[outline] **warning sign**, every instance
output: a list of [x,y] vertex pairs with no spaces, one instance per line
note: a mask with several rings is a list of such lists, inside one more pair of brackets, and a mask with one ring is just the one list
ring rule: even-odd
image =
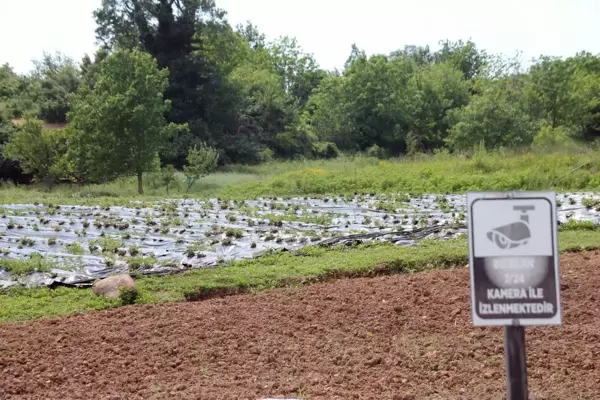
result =
[[470,264],[473,325],[478,326],[523,325],[561,325],[559,263],[557,240],[556,199],[554,192],[515,192],[513,193],[467,193]]

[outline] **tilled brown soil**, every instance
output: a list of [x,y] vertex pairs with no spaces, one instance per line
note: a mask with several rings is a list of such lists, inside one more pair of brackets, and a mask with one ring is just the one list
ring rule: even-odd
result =
[[[505,385],[502,329],[471,328],[467,268],[412,275],[341,280],[300,288],[275,290],[253,295],[244,295],[195,303],[128,307],[66,318],[0,326],[0,399],[256,399],[264,397],[299,397],[309,399],[503,399]],[[527,329],[529,380],[532,399],[600,399],[600,273],[598,252],[562,256],[564,326]]]

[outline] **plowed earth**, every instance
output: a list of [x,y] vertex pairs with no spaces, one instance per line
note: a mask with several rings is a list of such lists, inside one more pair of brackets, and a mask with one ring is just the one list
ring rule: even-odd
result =
[[[199,302],[152,306],[134,306],[64,318],[0,326],[0,399],[257,399],[265,397],[320,399],[503,399],[505,385],[502,330],[470,327],[468,269],[461,268],[412,275],[340,280],[300,288],[284,289]],[[564,325],[560,327],[527,328],[527,350],[531,399],[600,399],[600,254],[581,253],[562,256]]]

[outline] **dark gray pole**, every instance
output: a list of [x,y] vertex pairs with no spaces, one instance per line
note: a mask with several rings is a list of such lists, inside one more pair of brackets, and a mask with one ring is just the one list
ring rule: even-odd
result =
[[526,355],[525,348],[525,329],[521,326],[505,326],[505,354],[507,378],[507,400],[528,400],[527,377]]

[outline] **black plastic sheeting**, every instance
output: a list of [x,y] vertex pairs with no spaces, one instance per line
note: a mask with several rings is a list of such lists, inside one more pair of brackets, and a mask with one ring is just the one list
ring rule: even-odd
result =
[[[271,250],[293,251],[312,244],[336,244],[354,241],[388,241],[400,246],[415,245],[415,240],[426,238],[452,238],[465,233],[465,197],[461,195],[426,195],[416,198],[397,196],[363,196],[351,198],[333,197],[326,199],[260,199],[238,203],[218,201],[170,200],[149,205],[134,202],[128,207],[55,206],[17,204],[1,206],[0,212],[0,288],[18,285],[27,287],[65,285],[86,286],[101,278],[118,273],[128,272],[143,275],[166,275],[194,268],[211,268],[234,260],[256,258]],[[595,196],[588,193],[560,194],[559,222],[573,219],[600,222],[600,213],[582,206],[582,198]],[[36,253],[55,266],[48,272],[36,272],[25,275],[7,273],[6,263],[12,260],[27,260]],[[153,257],[157,262],[131,270],[130,264],[141,257]],[[112,248],[109,253],[102,246]]]

